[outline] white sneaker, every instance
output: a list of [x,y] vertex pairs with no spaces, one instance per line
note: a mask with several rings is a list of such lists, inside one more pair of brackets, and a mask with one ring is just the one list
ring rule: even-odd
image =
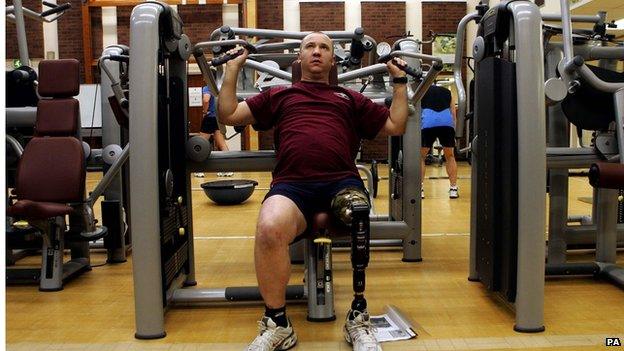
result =
[[289,320],[288,323],[288,327],[278,327],[271,318],[264,316],[258,323],[258,328],[259,334],[249,346],[244,350],[249,351],[281,351],[290,349],[296,345],[297,341],[297,337]]
[[234,174],[234,172],[225,172],[224,175],[226,177],[232,177]]
[[217,175],[217,177],[224,177],[226,176],[225,174],[227,173],[223,172],[218,172]]
[[[343,330],[345,339],[348,343],[352,345],[354,351],[382,351],[381,347],[374,336],[374,328],[370,321],[368,312],[362,312],[355,310],[357,311],[349,311],[345,325]],[[354,320],[349,320],[349,316],[352,312],[355,316]]]
[[449,190],[449,198],[454,199],[455,199],[459,197],[458,188],[457,186],[451,186]]
[[424,199],[425,197],[425,195],[424,188],[421,188],[421,199]]
[[204,178],[205,176],[206,175],[202,172],[196,172],[198,173],[194,173],[194,176],[198,178]]

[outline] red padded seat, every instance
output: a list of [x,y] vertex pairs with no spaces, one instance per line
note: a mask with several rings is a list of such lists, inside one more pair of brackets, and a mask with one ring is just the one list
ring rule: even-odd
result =
[[73,208],[65,204],[45,202],[37,202],[29,200],[20,200],[7,209],[7,213],[8,215],[16,218],[43,219],[66,215],[72,212]]
[[80,141],[72,137],[35,137],[28,144],[18,164],[15,194],[19,200],[25,199],[35,201],[64,203],[79,202],[84,200],[85,179],[86,175],[85,168],[84,152]]
[[79,94],[79,62],[73,58],[64,60],[43,60],[39,66],[39,93],[44,98],[39,101],[35,126],[35,135],[26,146],[18,165],[14,192],[18,201],[6,209],[10,216],[26,219],[43,219],[66,215],[73,210],[68,204],[84,202],[86,170],[83,147],[79,139],[80,117],[79,102],[71,97]]
[[39,95],[44,97],[61,98],[78,96],[80,87],[80,64],[78,60],[74,59],[60,59],[56,60],[44,60],[39,63],[38,90]]
[[74,136],[79,129],[80,117],[80,109],[78,100],[71,98],[60,98],[48,100],[41,99],[37,107],[37,117],[35,125],[35,136]]

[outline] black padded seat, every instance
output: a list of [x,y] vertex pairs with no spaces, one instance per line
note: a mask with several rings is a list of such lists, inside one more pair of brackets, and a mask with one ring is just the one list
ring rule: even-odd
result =
[[[615,107],[613,94],[595,89],[587,82],[581,80],[581,87],[574,93],[568,95],[561,103],[562,110],[569,121],[580,129],[589,130],[602,130],[607,129],[610,123],[615,120]],[[624,73],[621,73],[599,67],[588,65],[587,67],[599,78],[607,82],[618,83],[624,82]]]

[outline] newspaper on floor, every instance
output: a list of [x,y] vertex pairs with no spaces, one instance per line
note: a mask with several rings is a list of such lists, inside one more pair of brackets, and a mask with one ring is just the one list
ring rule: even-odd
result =
[[370,317],[371,322],[376,329],[375,334],[376,339],[381,342],[404,340],[415,338],[417,334],[411,322],[402,314],[398,308],[392,305],[387,305],[385,308],[385,314]]

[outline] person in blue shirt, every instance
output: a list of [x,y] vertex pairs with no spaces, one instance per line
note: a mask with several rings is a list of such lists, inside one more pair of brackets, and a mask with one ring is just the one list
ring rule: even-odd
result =
[[216,106],[214,97],[211,94],[207,86],[202,87],[202,111],[203,115],[199,134],[209,140],[212,139],[214,150],[223,151],[229,151],[224,135],[220,131],[217,121]]
[[[449,198],[454,199],[459,197],[457,182],[457,164],[454,156],[455,138],[455,120],[456,122],[455,110],[451,92],[444,87],[432,85],[421,100],[422,115],[421,116],[421,135],[422,139],[421,150],[421,179],[424,180],[425,176],[425,159],[432,147],[436,139],[438,139],[443,148],[444,155],[446,162],[446,170],[450,181]],[[421,198],[424,198],[424,189],[422,189]]]

